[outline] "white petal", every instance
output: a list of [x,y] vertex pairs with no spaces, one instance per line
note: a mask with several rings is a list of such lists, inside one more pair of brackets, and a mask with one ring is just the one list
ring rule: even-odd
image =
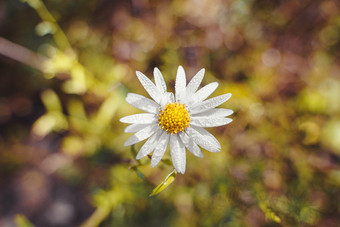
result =
[[141,148],[136,157],[137,160],[142,158],[146,156],[147,155],[152,152],[157,145],[158,140],[163,130],[160,129],[152,135],[144,144]]
[[185,172],[186,164],[186,160],[185,147],[179,138],[177,134],[170,136],[170,153],[173,165],[177,172],[184,174]]
[[193,104],[196,104],[201,102],[211,95],[216,89],[218,87],[218,83],[216,82],[212,82],[200,89],[194,94],[192,98],[193,102]]
[[210,109],[210,110],[195,114],[192,114],[192,117],[225,117],[230,115],[234,113],[233,110],[229,109],[219,108],[212,108],[214,109]]
[[158,121],[155,114],[147,113],[142,113],[140,114],[136,114],[127,116],[120,119],[120,120],[122,123],[139,124],[147,124]]
[[193,140],[192,138],[188,136],[185,132],[180,132],[179,134],[180,138],[187,149],[193,154],[198,157],[203,158],[203,154],[201,150]]
[[175,98],[173,93],[170,93],[170,95],[169,102],[174,103],[175,102]]
[[167,89],[167,87],[163,77],[160,71],[156,66],[154,69],[154,77],[156,85],[161,92],[161,93],[165,93]]
[[221,95],[207,100],[194,106],[190,108],[190,112],[191,114],[200,113],[216,107],[222,104],[228,100],[231,96],[231,93],[229,93],[227,94]]
[[154,167],[159,163],[163,156],[165,152],[169,142],[170,134],[168,134],[164,131],[163,131],[160,137],[157,145],[153,153],[151,161],[151,166]]
[[176,102],[180,102],[181,103],[185,97],[186,93],[186,78],[184,70],[182,66],[179,66],[177,72],[176,80],[175,85],[175,90]]
[[156,113],[156,115],[159,111],[159,106],[157,103],[150,99],[138,94],[132,93],[128,93],[126,99],[127,102],[131,105],[137,108],[146,112],[152,113]]
[[158,103],[159,103],[161,95],[162,94],[158,87],[156,87],[154,83],[147,77],[142,73],[138,71],[136,73],[139,80],[143,86],[150,96],[151,97]]
[[204,67],[203,69],[200,70],[191,80],[188,84],[187,87],[187,95],[191,95],[195,93],[197,90],[203,79],[205,71]]
[[216,127],[228,124],[233,120],[229,118],[224,118],[218,117],[220,118],[210,117],[193,117],[190,122],[190,126],[191,125],[202,127]]
[[211,152],[217,152],[221,151],[219,150],[220,148],[215,145],[211,140],[211,139],[203,134],[202,134],[191,127],[189,128],[187,128],[186,131],[188,133],[189,137],[193,137],[192,138],[198,145],[207,150]]
[[146,127],[151,125],[152,124],[153,126],[152,122],[151,124],[132,124],[126,127],[124,130],[125,133],[134,133],[139,131]]
[[213,143],[214,145],[215,146],[220,149],[221,147],[221,146],[218,140],[209,132],[205,129],[201,127],[193,126],[190,127],[195,130],[202,135],[203,135]]
[[160,106],[163,111],[165,107],[169,102],[173,103],[174,97],[173,93],[169,92],[167,92],[163,94],[161,99],[160,102]]
[[124,146],[129,146],[133,144],[137,143],[143,140],[144,140],[149,137],[159,129],[159,126],[156,124],[152,124],[139,131],[129,138],[124,144]]

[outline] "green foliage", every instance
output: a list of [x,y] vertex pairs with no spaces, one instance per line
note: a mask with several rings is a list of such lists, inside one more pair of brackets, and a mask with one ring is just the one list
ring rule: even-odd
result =
[[17,226],[18,227],[34,227],[34,226],[24,215],[18,214],[15,217],[15,223]]
[[150,196],[154,196],[160,193],[170,185],[174,181],[177,174],[177,173],[175,170],[173,171],[165,178],[163,182],[158,185],[152,192],[150,195]]

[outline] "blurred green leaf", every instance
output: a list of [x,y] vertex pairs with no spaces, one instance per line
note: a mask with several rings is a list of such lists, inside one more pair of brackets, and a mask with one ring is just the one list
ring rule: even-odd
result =
[[94,227],[99,226],[102,221],[108,216],[111,210],[112,209],[108,206],[99,206],[95,211],[81,226],[82,227]]
[[32,8],[37,9],[40,7],[41,7],[41,1],[39,0],[20,0],[25,3],[26,1]]
[[42,116],[33,124],[32,131],[35,135],[42,137],[46,136],[49,133],[53,131],[57,131],[65,129],[67,129],[68,125],[66,118],[63,114],[56,112],[51,112]]
[[78,63],[75,64],[71,66],[70,72],[71,80],[66,81],[63,86],[63,88],[66,93],[75,94],[83,94],[87,89],[87,80],[90,80],[91,76],[90,76],[82,65]]
[[89,122],[84,107],[83,102],[82,104],[81,100],[75,99],[71,99],[67,104],[67,109],[70,116],[69,119],[71,127],[75,129],[78,133],[84,133],[88,131],[90,131],[89,128]]
[[110,123],[114,116],[121,102],[120,97],[114,92],[112,92],[110,96],[103,102],[98,111],[96,115],[93,120],[94,120],[94,124],[95,126],[97,131],[99,132],[110,125]]
[[51,34],[55,33],[56,29],[56,28],[55,24],[48,22],[42,22],[38,24],[35,29],[36,33],[40,36],[45,36],[43,35]]
[[14,219],[16,225],[19,227],[34,227],[34,226],[25,216],[21,214],[17,214],[15,217],[15,221]]
[[274,213],[264,202],[260,202],[260,204],[259,205],[261,209],[264,213],[266,217],[272,220],[277,223],[281,223],[281,218]]
[[329,172],[328,177],[329,179],[332,183],[337,185],[340,186],[340,170],[333,170]]
[[333,118],[333,119],[326,123],[323,128],[322,131],[321,137],[321,141],[324,145],[333,149],[336,154],[340,154],[340,120],[338,119]]
[[44,104],[44,105],[48,112],[51,111],[53,111],[62,112],[62,108],[61,103],[57,95],[53,90],[49,89],[48,89],[41,94],[41,98]]
[[67,136],[69,137],[65,137],[62,143],[62,149],[65,153],[73,155],[79,155],[83,150],[84,152],[84,143],[82,139],[76,136]]

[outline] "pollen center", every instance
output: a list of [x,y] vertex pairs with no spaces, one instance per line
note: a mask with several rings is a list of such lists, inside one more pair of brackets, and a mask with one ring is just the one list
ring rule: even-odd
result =
[[176,102],[174,103],[169,103],[166,105],[164,111],[160,110],[159,119],[158,118],[159,123],[158,125],[164,130],[168,132],[168,133],[175,134],[184,130],[189,126],[190,121],[190,117],[188,112],[184,104],[181,104]]

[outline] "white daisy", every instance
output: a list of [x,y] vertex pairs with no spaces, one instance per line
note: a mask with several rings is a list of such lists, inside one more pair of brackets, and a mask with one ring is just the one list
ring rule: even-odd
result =
[[213,127],[225,125],[233,120],[225,117],[232,114],[233,110],[216,107],[224,103],[231,97],[230,93],[222,95],[206,100],[205,99],[213,93],[218,86],[218,82],[213,82],[197,90],[204,76],[205,69],[201,69],[192,79],[187,85],[185,73],[183,67],[179,66],[177,72],[175,87],[175,96],[172,92],[167,92],[167,87],[163,77],[158,68],[154,68],[154,73],[155,85],[150,79],[140,72],[136,72],[138,78],[141,83],[153,100],[134,93],[127,93],[126,101],[135,107],[146,112],[127,116],[120,119],[121,122],[131,124],[124,129],[126,133],[136,133],[128,139],[123,146],[129,146],[149,138],[140,149],[135,159],[140,159],[153,152],[151,160],[151,166],[154,167],[160,162],[170,142],[170,153],[173,165],[177,172],[184,174],[186,167],[186,148],[193,154],[198,157],[202,158],[203,154],[200,147],[212,152],[220,152],[221,146],[217,139],[202,127]]

